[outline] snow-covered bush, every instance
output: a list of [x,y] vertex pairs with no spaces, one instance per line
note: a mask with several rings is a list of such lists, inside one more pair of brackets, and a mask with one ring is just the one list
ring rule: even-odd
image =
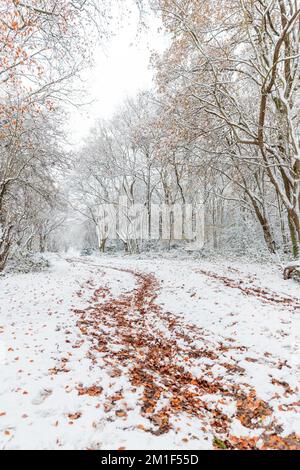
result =
[[8,261],[5,269],[3,274],[10,273],[25,273],[41,271],[48,269],[50,265],[48,260],[40,254],[27,252],[16,252]]

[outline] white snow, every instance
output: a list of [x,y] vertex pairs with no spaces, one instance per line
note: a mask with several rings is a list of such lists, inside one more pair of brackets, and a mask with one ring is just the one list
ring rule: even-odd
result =
[[[134,289],[136,281],[133,275],[120,269],[131,269],[144,273],[153,273],[160,282],[159,296],[155,301],[167,312],[178,315],[183,322],[201,328],[207,345],[213,350],[219,345],[245,348],[224,352],[217,362],[205,357],[194,362],[191,372],[196,377],[201,376],[204,367],[212,365],[210,381],[218,377],[255,389],[258,396],[272,406],[277,421],[283,428],[283,434],[300,433],[299,404],[285,410],[287,405],[299,402],[299,355],[300,309],[291,305],[264,302],[255,296],[247,295],[239,289],[227,286],[200,271],[211,272],[236,280],[242,280],[245,286],[259,286],[283,296],[300,300],[299,284],[295,281],[283,281],[275,267],[250,264],[155,259],[150,260],[127,257],[64,258],[51,255],[51,270],[42,273],[10,275],[0,278],[0,449],[161,449],[188,449],[211,448],[214,435],[206,420],[180,413],[172,421],[172,429],[167,433],[157,436],[143,430],[150,426],[137,404],[141,391],[140,386],[133,391],[126,373],[116,377],[109,372],[102,359],[93,363],[88,355],[89,342],[76,325],[78,318],[73,310],[89,308],[93,291],[100,286],[109,288],[114,298]],[[209,395],[207,401],[232,417],[237,409],[229,398],[220,404],[222,397]],[[124,416],[116,416],[115,408],[106,410],[104,406],[110,396],[122,390],[123,398],[118,401],[117,408],[124,411]],[[232,424],[232,434],[252,436],[256,432],[245,427],[235,418]],[[100,396],[78,395],[78,387],[102,386],[103,392]],[[244,370],[243,374],[231,376],[223,362],[231,363],[233,354],[235,363]],[[169,337],[167,327],[158,321],[154,328]],[[284,394],[284,388],[271,380],[288,383],[293,392]],[[117,352],[122,347],[115,344],[111,346]],[[99,325],[105,335],[106,326]],[[199,340],[194,341],[201,347]]]
[[288,268],[295,268],[300,267],[300,260],[295,260],[297,261],[292,261],[288,263],[287,263],[285,267]]

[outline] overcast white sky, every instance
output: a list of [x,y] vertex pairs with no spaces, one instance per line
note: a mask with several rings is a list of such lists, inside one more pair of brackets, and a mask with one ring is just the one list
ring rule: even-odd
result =
[[138,32],[139,20],[138,11],[134,10],[129,18],[124,19],[122,27],[108,42],[105,46],[99,46],[95,54],[95,66],[85,74],[85,88],[88,92],[87,99],[92,98],[94,102],[78,110],[72,110],[72,115],[67,127],[70,129],[70,139],[73,145],[80,144],[97,117],[108,118],[113,114],[127,96],[134,96],[139,90],[151,87],[153,72],[149,66],[150,57],[153,50],[162,51],[166,44],[166,38],[158,32],[159,22],[157,18],[151,18],[148,29]]

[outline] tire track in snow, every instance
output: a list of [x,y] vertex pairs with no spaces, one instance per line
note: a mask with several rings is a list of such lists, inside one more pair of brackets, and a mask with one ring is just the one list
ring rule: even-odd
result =
[[244,281],[240,280],[236,280],[216,273],[211,271],[199,270],[201,271],[195,271],[213,280],[222,282],[225,286],[234,289],[238,289],[245,295],[254,297],[258,299],[263,302],[279,306],[282,306],[291,310],[296,310],[300,309],[300,301],[297,297],[279,295],[275,292],[268,289],[257,286],[247,285]]

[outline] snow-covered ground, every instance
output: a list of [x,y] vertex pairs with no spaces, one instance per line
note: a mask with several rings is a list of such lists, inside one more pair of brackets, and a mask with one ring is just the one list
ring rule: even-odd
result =
[[300,288],[295,280],[284,281],[280,272],[275,267],[246,263],[151,259],[139,259],[132,257],[62,257],[52,255],[50,270],[43,273],[8,275],[0,279],[0,449],[187,449],[234,448],[300,448],[299,344],[300,326]]

